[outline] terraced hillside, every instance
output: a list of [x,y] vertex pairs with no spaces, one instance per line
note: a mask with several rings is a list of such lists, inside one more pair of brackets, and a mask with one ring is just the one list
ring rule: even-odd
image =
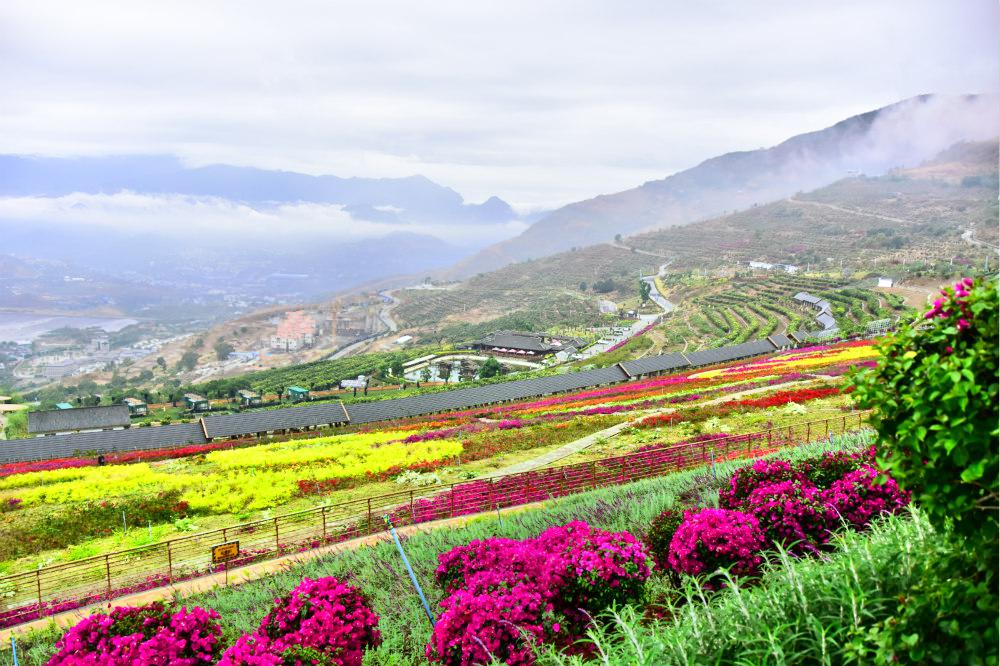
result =
[[[419,332],[433,332],[438,338],[461,339],[499,328],[518,329],[544,329],[556,325],[592,325],[600,320],[598,300],[623,300],[638,293],[638,273],[653,274],[666,259],[609,245],[582,248],[543,259],[528,261],[480,275],[447,289],[412,289],[396,293],[404,302],[393,313],[405,325]],[[483,327],[474,328],[467,325],[485,323]]]
[[[566,323],[578,325],[596,321],[598,298],[620,301],[635,295],[637,271],[651,273],[669,261],[668,271],[732,269],[751,260],[790,264],[826,273],[835,270],[888,274],[896,278],[963,271],[964,265],[982,266],[987,258],[995,258],[997,208],[996,143],[958,145],[924,166],[879,178],[853,177],[809,193],[694,224],[667,228],[514,265],[479,275],[448,290],[406,290],[399,295],[405,303],[396,310],[403,325],[425,332],[440,324],[445,337],[459,338],[474,331],[462,323],[497,328],[515,321],[545,327]],[[772,325],[767,314],[748,311],[745,318],[730,309],[733,320],[725,319],[725,310],[696,317],[705,337],[737,338],[757,320],[762,330]],[[609,288],[604,294],[594,292],[595,282]],[[859,322],[845,301],[848,319]],[[794,325],[793,310],[784,319]],[[781,331],[781,315],[774,313]]]

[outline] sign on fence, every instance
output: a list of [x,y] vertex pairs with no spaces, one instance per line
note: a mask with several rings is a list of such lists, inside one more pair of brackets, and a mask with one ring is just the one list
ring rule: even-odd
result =
[[230,561],[238,557],[239,553],[239,541],[234,541],[214,546],[212,549],[212,560],[213,564],[218,564]]

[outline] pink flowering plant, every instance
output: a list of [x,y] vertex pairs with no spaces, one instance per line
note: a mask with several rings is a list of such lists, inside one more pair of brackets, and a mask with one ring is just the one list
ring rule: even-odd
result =
[[310,664],[345,666],[360,666],[366,649],[380,644],[381,636],[377,627],[379,618],[371,609],[366,598],[356,589],[332,577],[314,580],[306,578],[288,594],[275,600],[275,606],[263,619],[255,632],[241,636],[223,655],[219,666],[295,666]]
[[433,663],[461,665],[490,663],[493,658],[509,664],[534,664],[534,646],[541,642],[570,647],[586,630],[594,616],[611,607],[637,602],[643,598],[645,580],[651,575],[644,545],[628,532],[613,533],[594,528],[580,520],[547,529],[535,538],[516,540],[498,538],[475,541],[440,555],[435,577],[447,596],[440,604],[443,611],[434,628],[426,653]]
[[856,529],[864,529],[876,517],[883,514],[892,514],[899,513],[909,504],[910,498],[909,493],[902,491],[896,481],[870,466],[863,466],[836,481],[822,495],[823,502],[841,519]]
[[48,665],[77,666],[196,666],[216,663],[222,646],[219,615],[213,610],[183,608],[173,613],[169,612],[162,603],[156,602],[147,606],[137,607],[116,607],[110,613],[91,615],[72,627],[56,644],[57,653],[48,661]]
[[681,574],[705,577],[705,587],[712,589],[721,586],[717,579],[717,572],[721,569],[727,569],[735,578],[758,576],[767,543],[759,522],[755,516],[740,511],[725,509],[707,508],[686,512],[683,521],[672,538],[668,561],[672,569]]
[[772,544],[779,545],[793,555],[814,554],[829,541],[831,527],[835,515],[832,509],[823,503],[820,491],[813,484],[785,480],[766,484],[757,487],[750,495],[746,503],[748,511],[757,518],[767,540]]
[[793,481],[799,484],[807,479],[802,471],[787,460],[779,459],[772,460],[763,459],[754,461],[751,465],[740,468],[731,477],[729,487],[719,491],[719,506],[726,509],[737,509],[741,508],[754,490],[763,485],[780,481]]

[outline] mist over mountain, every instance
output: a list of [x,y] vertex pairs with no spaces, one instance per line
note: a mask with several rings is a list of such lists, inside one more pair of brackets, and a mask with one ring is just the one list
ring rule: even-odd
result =
[[387,179],[345,178],[221,165],[191,168],[172,156],[131,156],[58,158],[0,155],[0,225],[5,252],[109,271],[125,277],[165,284],[214,288],[253,273],[255,285],[269,273],[294,274],[297,278],[268,281],[266,290],[283,296],[310,298],[383,277],[418,272],[451,264],[484,246],[522,231],[527,225],[507,203],[494,196],[481,204],[467,204],[457,192],[421,176]]
[[996,97],[975,95],[954,96],[922,95],[844,120],[826,129],[796,136],[774,147],[724,154],[661,180],[648,182],[636,188],[567,205],[547,215],[519,235],[485,249],[452,270],[454,276],[466,276],[517,261],[541,257],[575,247],[611,240],[615,235],[690,223],[725,212],[746,208],[826,185],[850,174],[878,175],[897,167],[916,165],[958,142],[993,139],[1000,133],[1000,115]]

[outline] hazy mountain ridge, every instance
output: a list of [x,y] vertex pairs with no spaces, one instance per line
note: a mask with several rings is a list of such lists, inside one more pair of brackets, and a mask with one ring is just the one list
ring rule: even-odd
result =
[[383,221],[386,213],[395,221],[438,221],[442,219],[472,223],[501,223],[519,218],[506,202],[494,197],[481,204],[467,204],[458,192],[419,175],[402,178],[345,178],[329,175],[315,176],[299,173],[218,164],[199,167],[187,167],[178,158],[170,156],[129,156],[64,158],[0,155],[0,196],[33,196],[56,197],[72,193],[111,194],[126,191],[144,194],[176,194],[219,198],[255,204],[307,202],[342,205],[357,213],[378,211],[377,207],[400,210],[381,211],[384,217],[370,221]]
[[793,137],[771,148],[729,153],[705,161],[692,168],[630,190],[574,203],[556,210],[515,237],[486,248],[454,268],[453,276],[465,276],[522,259],[535,258],[576,247],[609,240],[616,235],[693,222],[732,210],[746,208],[828,184],[854,171],[876,176],[896,167],[914,166],[959,141],[990,139],[1000,134],[1000,121],[994,97],[923,95],[852,117],[825,129]]

